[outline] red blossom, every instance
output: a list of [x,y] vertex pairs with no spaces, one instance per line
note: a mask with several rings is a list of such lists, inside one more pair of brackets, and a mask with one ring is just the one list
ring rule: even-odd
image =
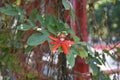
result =
[[54,52],[60,47],[61,47],[64,53],[67,54],[69,53],[69,48],[70,50],[71,45],[75,44],[75,42],[68,40],[63,39],[65,38],[58,38],[51,36],[48,37],[52,40],[54,41],[49,43],[52,45],[54,45],[54,46],[51,51]]

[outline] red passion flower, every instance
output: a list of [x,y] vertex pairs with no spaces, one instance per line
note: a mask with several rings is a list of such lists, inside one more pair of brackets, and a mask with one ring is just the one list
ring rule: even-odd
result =
[[51,51],[54,52],[60,47],[61,47],[64,53],[67,54],[69,53],[69,48],[70,50],[71,45],[75,44],[75,42],[69,40],[65,40],[65,38],[58,38],[51,36],[48,37],[52,40],[54,41],[49,43],[52,45],[54,45],[54,46]]

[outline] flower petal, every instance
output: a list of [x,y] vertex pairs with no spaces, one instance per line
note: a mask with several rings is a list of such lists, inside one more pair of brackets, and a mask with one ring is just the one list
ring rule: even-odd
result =
[[66,44],[64,43],[62,43],[62,46],[61,44],[63,52],[66,54],[70,53],[69,52]]
[[51,45],[55,45],[60,44],[58,42],[54,41],[55,42],[50,42]]
[[59,39],[52,36],[49,36],[49,38],[55,41],[59,41]]
[[51,51],[54,52],[61,46],[60,42],[59,44],[55,45],[52,49]]
[[70,41],[67,40],[65,41],[67,44],[71,44],[72,45],[76,43],[74,41]]

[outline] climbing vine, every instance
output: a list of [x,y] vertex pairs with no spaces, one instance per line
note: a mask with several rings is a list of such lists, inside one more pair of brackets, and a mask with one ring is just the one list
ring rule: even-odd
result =
[[[66,55],[64,55],[68,63],[68,68],[69,66],[72,70],[73,66],[74,68],[76,56],[80,56],[80,57],[85,59],[88,64],[90,65],[90,69],[92,74],[93,80],[105,80],[109,79],[108,77],[101,72],[99,66],[97,65],[104,65],[104,62],[99,55],[93,48],[90,44],[87,43],[79,40],[81,39],[77,36],[76,35],[71,25],[64,21],[60,18],[48,13],[39,13],[41,12],[37,9],[34,9],[29,12],[29,6],[28,6],[25,5],[30,3],[29,2],[28,0],[25,4],[21,2],[23,1],[21,0],[17,0],[11,4],[7,3],[0,7],[0,66],[1,72],[5,80],[6,77],[7,79],[8,72],[15,76],[19,79],[21,74],[23,79],[35,79],[39,78],[39,74],[34,71],[34,69],[24,70],[27,68],[29,68],[25,62],[26,61],[26,57],[30,55],[30,52],[34,51],[34,49],[43,44],[43,46],[46,41],[48,44],[47,48],[49,48],[49,51],[50,55],[63,53]],[[73,20],[75,19],[75,15],[71,2],[68,0],[62,0],[62,4],[65,10],[70,10],[70,17],[71,15]],[[26,31],[28,35],[30,31],[32,31],[25,41],[24,40],[24,36],[26,35]],[[24,67],[23,65],[24,63]]]

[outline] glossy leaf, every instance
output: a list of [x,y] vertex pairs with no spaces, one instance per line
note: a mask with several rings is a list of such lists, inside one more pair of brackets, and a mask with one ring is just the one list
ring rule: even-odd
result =
[[63,22],[59,21],[56,23],[57,27],[57,28],[59,32],[64,31],[65,31],[65,26]]
[[6,5],[6,7],[4,8],[0,8],[0,12],[1,12],[7,15],[14,16],[18,15],[18,13],[15,8],[10,5]]
[[95,51],[93,47],[89,45],[87,45],[87,47],[89,54],[94,55]]
[[5,10],[3,13],[7,15],[13,16],[18,15],[17,11],[13,10]]
[[32,20],[28,19],[27,22],[31,25],[29,26],[35,27],[36,25]]
[[75,12],[72,6],[71,7],[70,12],[72,20],[75,21],[75,16],[76,18]]
[[73,67],[74,67],[75,63],[75,58],[73,54],[73,53],[70,52],[68,55],[66,55],[67,60],[70,66]]
[[35,17],[41,25],[41,26],[46,27],[47,27],[47,23],[46,25],[45,22],[44,17],[43,17],[38,14],[35,16]]
[[66,0],[62,0],[62,4],[63,4],[66,10],[70,10],[71,5],[70,7],[70,1]]
[[26,31],[30,29],[35,27],[36,26],[32,26],[27,24],[22,24],[18,26],[18,30],[21,30]]
[[107,50],[103,50],[104,53],[108,54],[111,58],[116,59],[114,55],[113,55]]
[[28,38],[27,43],[28,45],[32,46],[36,46],[42,43],[48,39],[48,35],[44,34],[36,33],[34,34],[33,34]]
[[58,30],[57,31],[57,26],[51,27],[49,26],[48,28],[49,32],[55,35],[57,34]]
[[36,9],[32,10],[32,12],[30,14],[30,19],[34,19],[37,14],[38,14],[37,9]]
[[75,54],[73,55],[78,55],[79,53],[79,51],[77,49],[77,45],[73,45],[71,49],[70,48],[70,53]]
[[29,54],[29,53],[33,48],[33,46],[28,46],[25,50],[25,54]]
[[[55,16],[48,14],[47,14],[42,18],[45,19],[45,24],[47,24],[47,27],[52,27],[56,26],[57,21],[55,17]],[[54,29],[54,28],[53,27],[53,29]]]
[[78,37],[74,34],[72,36],[74,40],[74,41],[77,45],[80,41],[80,38]]
[[79,55],[81,58],[85,58],[88,57],[88,52],[82,47],[81,47],[78,49]]
[[90,67],[93,73],[93,74],[97,75],[99,71],[99,67],[92,62],[90,62]]

